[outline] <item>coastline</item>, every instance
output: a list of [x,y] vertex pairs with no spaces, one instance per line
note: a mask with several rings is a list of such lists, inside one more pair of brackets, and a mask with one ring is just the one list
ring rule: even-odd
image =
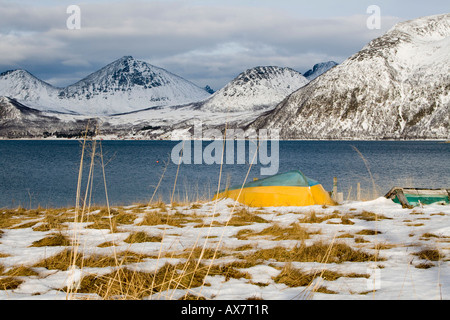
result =
[[[277,141],[293,141],[297,142],[306,141],[327,141],[331,142],[333,141],[340,142],[338,141],[347,142],[357,141],[366,142],[380,142],[384,141],[391,142],[433,142],[450,143],[450,140],[444,139],[381,139],[358,139],[344,138],[342,139],[280,139]],[[185,139],[181,140],[161,139],[130,138],[114,138],[106,136],[99,136],[92,139],[92,140],[109,141],[175,141],[211,141],[213,140],[201,139]],[[83,141],[83,138],[20,138],[14,138],[12,139],[0,137],[0,141]],[[233,139],[236,141],[242,141],[237,139]]]

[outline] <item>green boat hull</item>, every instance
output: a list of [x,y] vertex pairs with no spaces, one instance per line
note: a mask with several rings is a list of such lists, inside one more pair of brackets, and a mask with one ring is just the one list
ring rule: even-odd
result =
[[[447,196],[433,196],[419,195],[404,194],[408,202],[411,206],[416,206],[433,204],[435,203],[450,204],[449,197]],[[400,200],[396,197],[392,200],[396,203],[397,203],[401,204]]]
[[385,197],[392,200],[393,202],[401,204],[405,207],[415,207],[425,205],[435,204],[450,205],[450,189],[426,189],[408,188],[404,188],[394,187]]

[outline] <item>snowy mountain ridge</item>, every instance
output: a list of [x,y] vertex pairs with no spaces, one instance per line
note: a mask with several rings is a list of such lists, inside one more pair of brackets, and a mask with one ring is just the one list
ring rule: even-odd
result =
[[300,73],[290,68],[273,66],[259,66],[246,70],[240,74],[223,88],[215,93],[208,99],[202,103],[201,109],[216,112],[234,112],[241,111],[269,109],[274,107],[286,97],[293,92],[306,85],[309,81]]
[[193,83],[163,69],[135,59],[130,56],[125,56],[100,69],[74,84],[63,88],[56,88],[40,80],[23,70],[17,70],[5,72],[0,75],[0,95],[12,97],[22,103],[42,111],[62,112],[89,115],[104,115],[136,111],[156,106],[164,106],[177,105],[195,102],[208,98],[210,94],[204,89],[197,86]]
[[[11,97],[18,100],[32,108],[41,109],[43,106],[52,104],[52,97],[57,97],[59,93],[60,89],[53,86],[39,79],[27,71],[22,69],[15,70],[11,70],[0,73],[0,95]],[[56,109],[52,111],[59,111],[63,112],[68,110]]]
[[188,133],[193,130],[193,122],[201,120],[206,128],[224,129],[226,123],[229,128],[280,129],[280,139],[378,140],[383,139],[450,139],[450,18],[450,13],[401,22],[385,34],[373,40],[341,64],[327,63],[317,64],[307,75],[311,81],[295,70],[271,66],[248,69],[214,94],[164,70],[126,56],[112,63],[67,88],[55,88],[23,70],[8,71],[0,74],[0,96],[8,96],[0,100],[0,137],[15,137],[76,136],[84,129],[86,120],[95,117],[102,125],[102,133],[109,138],[158,139],[169,139],[173,132]]
[[359,52],[294,93],[280,104],[271,112],[259,118],[251,125],[258,128],[280,128],[282,138],[291,139],[449,139],[450,121],[450,21],[450,14],[443,14],[400,23],[384,35],[372,41]]

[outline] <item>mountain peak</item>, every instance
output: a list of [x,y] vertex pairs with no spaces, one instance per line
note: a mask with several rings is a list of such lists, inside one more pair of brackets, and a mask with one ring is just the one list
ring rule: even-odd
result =
[[28,72],[22,69],[11,69],[0,73],[0,77],[5,76],[11,74],[17,73]]
[[75,113],[90,115],[106,115],[131,112],[147,108],[186,104],[203,100],[209,98],[210,94],[193,83],[163,69],[135,59],[131,56],[123,56],[75,83],[64,88],[56,88],[40,80],[24,70],[12,70],[4,72],[0,75],[0,95],[11,96],[19,101],[39,110]]
[[307,79],[311,81],[313,80],[335,66],[339,64],[333,61],[327,61],[329,62],[325,62],[319,63],[314,65],[313,68],[304,73],[304,75]]
[[128,56],[124,56],[116,60],[109,64],[115,64],[128,63],[137,61],[139,60],[134,59],[134,57],[130,55],[126,55]]
[[26,70],[20,69],[6,71],[0,74],[0,96],[6,96],[19,100],[17,101],[27,102],[31,107],[35,107],[40,104],[47,102],[46,98],[47,96],[57,94],[58,89],[47,83],[39,79]]
[[223,88],[215,93],[207,100],[203,104],[202,108],[206,110],[225,112],[233,112],[257,110],[266,110],[272,108],[287,96],[296,90],[307,84],[308,80],[300,73],[290,68],[273,66],[258,66],[254,68],[248,69],[240,74]]
[[450,13],[446,13],[448,14],[443,14],[424,17],[399,23],[392,28],[388,34],[392,32],[398,31],[403,32],[423,40],[429,39],[430,40],[438,40],[443,39],[450,36]]
[[254,128],[279,128],[281,137],[285,139],[384,139],[423,139],[447,139],[449,130],[449,104],[448,93],[450,58],[450,14],[428,17],[401,23],[380,37],[373,40],[359,52],[288,97],[271,112],[262,116],[253,123]]
[[20,69],[14,69],[8,70],[4,72],[0,73],[0,77],[8,76],[27,77],[37,79],[39,79],[26,70],[22,69],[18,68]]

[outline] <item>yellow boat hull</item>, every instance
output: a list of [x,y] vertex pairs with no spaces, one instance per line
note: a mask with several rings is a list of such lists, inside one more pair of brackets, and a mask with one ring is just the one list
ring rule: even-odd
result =
[[225,191],[215,196],[214,200],[222,198],[230,198],[236,200],[241,203],[253,207],[271,207],[294,206],[327,205],[334,205],[335,203],[331,198],[328,192],[324,189],[322,185],[318,184],[310,187],[284,186],[262,186],[231,190]]

